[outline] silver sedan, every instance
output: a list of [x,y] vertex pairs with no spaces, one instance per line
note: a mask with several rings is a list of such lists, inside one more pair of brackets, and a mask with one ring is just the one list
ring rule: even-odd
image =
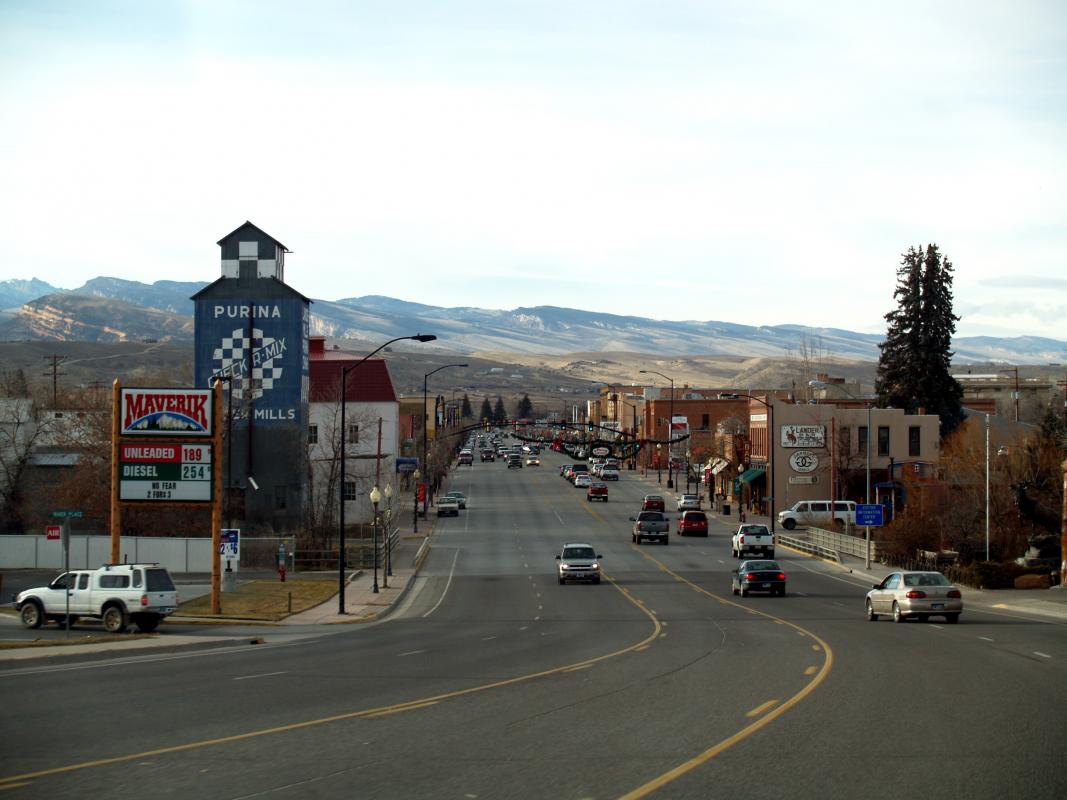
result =
[[890,615],[895,622],[902,622],[909,617],[924,620],[932,616],[943,616],[948,623],[957,623],[963,609],[962,592],[940,572],[930,571],[893,572],[867,593],[865,604],[867,618],[873,622],[881,615]]

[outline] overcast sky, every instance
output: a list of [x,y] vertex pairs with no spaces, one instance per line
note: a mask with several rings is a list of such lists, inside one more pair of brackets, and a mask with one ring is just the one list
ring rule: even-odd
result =
[[139,280],[213,280],[219,276],[218,239],[248,219],[290,247],[286,281],[301,293],[323,299],[379,294],[431,304],[508,308],[546,304],[657,318],[829,326],[883,333],[901,252],[933,240],[954,264],[958,334],[1067,336],[1067,3],[1060,1],[870,3],[629,0],[297,2],[3,0],[0,4],[0,213],[4,251],[0,279],[36,277],[67,289],[100,275]]

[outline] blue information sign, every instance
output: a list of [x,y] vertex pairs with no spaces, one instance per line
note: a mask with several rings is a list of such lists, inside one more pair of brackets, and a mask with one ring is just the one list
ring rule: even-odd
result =
[[884,526],[884,505],[878,504],[857,504],[856,509],[856,522],[857,526]]

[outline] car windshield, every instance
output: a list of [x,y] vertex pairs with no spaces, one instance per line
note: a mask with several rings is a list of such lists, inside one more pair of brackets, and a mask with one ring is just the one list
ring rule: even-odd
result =
[[661,513],[657,512],[642,512],[639,516],[639,521],[660,521],[664,519],[664,517]]
[[780,571],[781,568],[777,561],[751,561],[745,563],[745,569],[752,571]]
[[566,559],[595,559],[595,551],[589,547],[569,547],[564,549],[563,556]]
[[706,515],[702,512],[687,512],[683,515],[685,520],[690,521],[706,521]]

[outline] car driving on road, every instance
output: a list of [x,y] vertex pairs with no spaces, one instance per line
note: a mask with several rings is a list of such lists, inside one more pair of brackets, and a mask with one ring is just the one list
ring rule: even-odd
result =
[[700,500],[698,495],[694,494],[682,494],[677,501],[677,511],[682,512],[688,510],[699,510],[700,506]]
[[556,556],[558,579],[560,586],[571,580],[589,581],[595,584],[599,584],[601,575],[599,560],[603,556],[598,554],[592,546],[586,543],[569,543],[564,545],[561,554]]
[[705,512],[697,510],[689,510],[683,512],[679,519],[678,530],[678,534],[682,536],[692,535],[708,537],[708,521]]
[[924,620],[932,616],[942,616],[950,624],[957,623],[963,610],[962,592],[939,571],[905,571],[892,573],[867,593],[865,604],[867,618],[875,622],[880,615],[890,615],[895,622],[901,622],[909,618]]
[[770,594],[784,596],[786,592],[786,575],[777,561],[771,560],[751,560],[741,562],[731,574],[731,583],[733,594],[747,597],[749,593],[755,591],[766,592]]
[[460,509],[466,509],[467,503],[466,496],[462,492],[456,491],[449,491],[443,496],[447,498],[450,497],[455,498]]
[[665,511],[665,502],[663,497],[658,495],[645,495],[642,504],[642,510],[649,511],[649,510],[660,511]]
[[629,517],[634,523],[632,531],[632,542],[639,544],[644,540],[660,541],[665,545],[669,544],[669,520],[662,511],[642,511],[635,517]]

